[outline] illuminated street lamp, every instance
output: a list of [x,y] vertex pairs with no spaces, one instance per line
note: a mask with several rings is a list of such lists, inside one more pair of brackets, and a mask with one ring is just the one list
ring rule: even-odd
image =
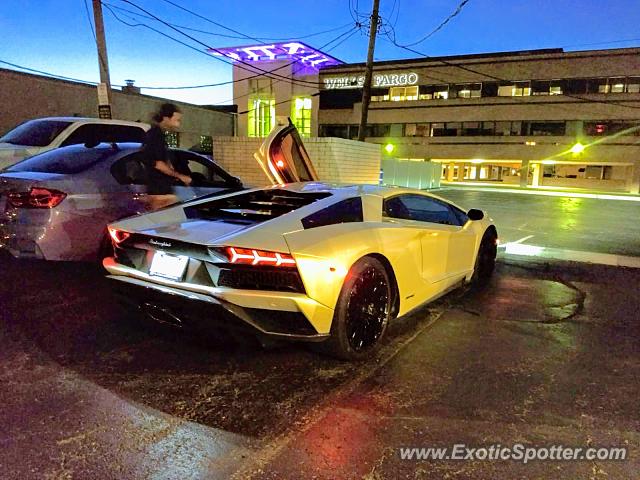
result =
[[387,143],[384,148],[387,153],[390,154],[394,151],[395,147],[392,143]]
[[570,152],[574,154],[578,154],[583,152],[585,148],[586,147],[579,142],[578,142],[570,148]]

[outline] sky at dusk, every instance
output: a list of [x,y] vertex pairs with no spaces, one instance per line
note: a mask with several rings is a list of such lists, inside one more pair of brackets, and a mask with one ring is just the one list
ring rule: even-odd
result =
[[[468,0],[458,15],[427,40],[411,47],[427,55],[435,56],[562,47],[566,50],[581,50],[640,46],[640,9],[636,0],[573,0],[539,1]],[[268,43],[275,39],[300,39],[309,45],[321,49],[346,62],[365,62],[367,46],[367,28],[355,29],[356,20],[366,23],[373,2],[364,0],[281,1],[211,0],[170,0],[174,3],[235,31],[227,30],[178,8],[166,0],[130,0],[135,4],[209,46],[214,48],[258,43],[256,37]],[[231,67],[206,53],[203,45],[150,18],[135,6],[122,0],[104,0],[105,27],[112,84],[121,85],[127,79],[134,79],[139,86],[186,86],[232,81]],[[97,53],[87,13],[91,13],[91,0],[24,0],[0,0],[0,26],[3,36],[0,46],[0,61],[92,82],[99,81]],[[395,46],[391,40],[404,45],[415,42],[431,32],[460,5],[461,0],[381,0],[382,28],[376,47],[375,60],[414,58],[418,55]],[[143,93],[199,104],[232,103],[232,85],[186,90],[143,90]],[[192,49],[166,38],[151,27],[190,45]],[[0,62],[2,68],[14,68]],[[312,34],[332,30],[317,36]]]

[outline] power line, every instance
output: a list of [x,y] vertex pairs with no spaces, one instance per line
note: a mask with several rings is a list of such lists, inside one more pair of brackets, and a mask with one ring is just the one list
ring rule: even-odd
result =
[[[117,20],[126,25],[132,27],[144,27],[181,44],[199,53],[207,56],[207,58],[211,58],[211,55],[200,49],[196,48],[144,23],[138,23],[132,24],[123,20],[113,11],[109,5],[103,3],[113,16]],[[170,90],[191,89],[213,87],[236,83],[241,80],[229,81],[207,84],[189,86],[175,87],[151,87],[139,86],[139,88],[157,90]],[[358,31],[353,27],[327,43],[319,49],[321,49],[353,31]],[[270,73],[278,71],[288,67],[296,63],[296,61],[289,63],[269,71]],[[284,77],[275,81],[281,81],[285,79],[291,83],[299,85],[298,80],[295,80],[291,77]],[[260,73],[245,77],[243,80],[266,76]],[[313,82],[313,85],[317,87],[317,83]],[[229,61],[224,63],[232,64]],[[274,79],[267,76],[269,78]]]
[[[284,38],[262,37],[255,37],[262,41],[285,41],[290,40],[293,38],[300,40],[338,31],[352,25],[352,22],[340,26],[317,32],[301,36],[295,36]],[[172,26],[186,30],[218,37],[236,39],[245,39],[245,36],[230,35],[189,27],[184,25],[168,22]],[[128,9],[104,2],[101,3],[106,6],[108,5],[117,10],[126,13],[151,20],[155,18]]]
[[404,45],[397,45],[404,47],[409,47],[417,45],[428,39],[440,30],[455,17],[460,14],[465,5],[470,1],[468,0],[462,0],[455,10],[448,16],[434,29],[429,33],[417,41],[415,42]]
[[[301,86],[310,86],[317,87],[319,83],[303,80],[294,80],[288,77],[277,74],[273,74],[269,71],[242,60],[236,60],[236,63],[226,60],[226,55],[219,50],[212,47],[192,36],[171,25],[133,2],[129,0],[120,0],[129,4],[138,9],[151,16],[156,20],[173,30],[212,51],[217,53],[222,56],[217,56],[209,55],[213,58],[224,63],[234,66],[251,73],[262,72],[267,78],[280,78],[286,80],[291,83]],[[169,38],[174,38],[163,33],[161,33]],[[186,45],[183,41],[179,43]],[[240,66],[239,64],[245,65],[245,67]],[[195,49],[195,47],[190,46],[190,48]],[[146,26],[152,29],[154,28]]]
[[[241,32],[214,21],[206,17],[184,7],[170,0],[163,0],[164,2],[169,4],[194,16],[219,27],[237,34],[244,38],[256,41],[262,44],[262,41],[254,37],[245,34]],[[126,1],[126,3],[131,3],[126,0],[120,0],[122,1]]]
[[[94,86],[98,85],[98,82],[93,82],[85,80],[68,77],[47,72],[19,65],[6,61],[0,60],[0,63],[6,65],[19,69],[49,77],[55,79],[77,82],[80,83]],[[120,85],[113,85],[116,86],[122,86]]]
[[[139,88],[147,89],[164,90],[196,89],[198,88],[213,87],[237,83],[241,81],[245,81],[254,78],[264,76],[261,74],[255,74],[255,75],[243,78],[238,80],[234,80],[210,84],[187,86],[165,87],[146,87],[140,86]],[[331,51],[359,31],[359,30],[353,27],[346,32],[333,39],[319,49],[324,50],[326,46],[327,46],[346,35],[348,36],[332,47],[327,52]],[[284,69],[297,63],[297,61],[293,61],[283,65],[270,71],[271,72],[275,72]],[[274,83],[276,83],[285,80],[275,80]]]
[[[99,85],[95,82],[61,75],[13,63],[0,59],[0,63],[21,70],[42,75],[50,78],[80,83],[93,86]],[[160,87],[138,86],[138,88],[145,89],[167,90],[172,89],[186,89],[212,87],[230,84],[256,77],[263,76],[258,74],[253,77],[247,77],[241,80],[234,80],[210,84],[179,87]],[[320,49],[324,49],[327,46],[336,41],[345,35],[351,34],[326,51],[331,51],[359,31],[353,28],[348,31],[329,41]],[[296,63],[295,61],[279,67],[273,71],[288,67]],[[206,53],[199,49],[194,49],[199,52],[203,53],[209,57]],[[125,85],[113,84],[116,87],[122,87]],[[103,3],[108,10],[110,8]],[[194,47],[184,44],[190,48]],[[139,26],[146,26],[143,23]],[[278,82],[284,80],[275,80]],[[152,30],[157,31],[151,27]]]
[[[223,56],[213,56],[206,52],[173,37],[144,23],[130,24],[120,19],[121,22],[131,26],[142,26],[185,46],[206,56],[251,73],[262,72],[258,76],[262,76],[273,79],[280,79],[285,80],[294,85],[309,87],[317,87],[319,83],[299,79],[295,80],[289,77],[278,74],[272,74],[269,70],[265,70],[242,60],[238,61],[241,64],[246,65],[244,67],[232,61],[228,61],[223,53],[170,25],[166,22],[139,6],[128,0],[120,0],[126,2],[152,16],[156,20],[183,35],[212,51],[218,53]],[[117,17],[114,12],[110,10],[113,15]]]
[[581,46],[587,46],[604,45],[608,44],[625,43],[636,41],[634,42],[640,41],[640,38],[631,38],[633,39],[616,40],[612,41],[600,42],[590,43],[578,44],[566,45],[561,48],[569,48]]

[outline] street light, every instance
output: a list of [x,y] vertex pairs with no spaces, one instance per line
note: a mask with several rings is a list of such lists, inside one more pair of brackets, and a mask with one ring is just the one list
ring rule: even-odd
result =
[[583,145],[579,142],[578,142],[570,148],[570,152],[574,154],[578,154],[584,151],[585,147],[584,145]]
[[390,154],[394,151],[395,147],[393,144],[389,143],[387,144],[386,144],[384,148],[387,153]]

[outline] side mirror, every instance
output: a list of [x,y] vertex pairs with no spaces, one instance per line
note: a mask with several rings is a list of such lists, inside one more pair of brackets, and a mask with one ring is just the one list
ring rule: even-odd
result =
[[471,209],[467,212],[467,216],[468,216],[470,220],[475,221],[481,220],[484,218],[484,214],[482,210],[476,209]]
[[242,187],[243,185],[242,181],[241,179],[237,177],[233,177],[233,178],[230,182],[233,186],[238,187]]

